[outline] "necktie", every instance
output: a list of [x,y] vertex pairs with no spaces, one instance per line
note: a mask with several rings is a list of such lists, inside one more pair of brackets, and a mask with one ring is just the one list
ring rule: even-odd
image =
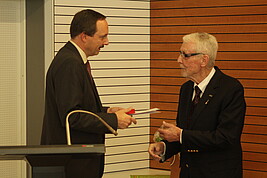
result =
[[198,86],[195,86],[195,95],[191,105],[191,108],[188,119],[187,120],[187,125],[188,129],[191,123],[192,116],[196,106],[198,103],[200,99],[200,95],[202,91],[200,90]]
[[87,60],[86,64],[87,66],[87,70],[90,76],[91,74],[91,69],[89,61]]
[[198,86],[195,86],[195,96],[193,100],[193,103],[194,107],[197,105],[200,99],[201,90],[200,90]]

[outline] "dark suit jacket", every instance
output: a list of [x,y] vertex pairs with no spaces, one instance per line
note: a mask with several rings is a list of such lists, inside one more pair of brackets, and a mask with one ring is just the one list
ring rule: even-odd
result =
[[[60,49],[51,64],[47,73],[46,84],[45,113],[44,117],[41,144],[48,145],[52,145],[67,144],[65,127],[66,117],[69,112],[79,109],[90,111],[97,114],[116,130],[117,128],[117,119],[115,114],[106,113],[107,108],[103,108],[94,82],[92,78],[88,73],[85,65],[78,51],[72,43],[68,42],[65,46]],[[75,113],[70,116],[69,120],[72,144],[104,144],[105,140],[104,134],[110,132],[96,117],[82,113]],[[99,158],[93,159],[90,164],[99,166],[97,169],[101,168],[100,172],[103,171],[103,154]],[[100,177],[99,175],[94,177]],[[91,167],[93,172],[93,167]]]
[[[242,177],[242,152],[240,140],[243,127],[246,107],[244,96],[244,90],[239,81],[222,73],[217,67],[215,67],[216,71],[201,98],[191,117],[190,116],[190,109],[192,102],[193,87],[194,83],[191,81],[184,83],[181,88],[179,102],[177,118],[177,126],[183,129],[182,136],[182,145],[178,142],[166,142],[166,159],[170,158],[171,156],[180,152],[181,158],[180,156],[181,174],[186,168],[189,172],[191,178],[209,178]],[[191,122],[188,124],[189,117]]]

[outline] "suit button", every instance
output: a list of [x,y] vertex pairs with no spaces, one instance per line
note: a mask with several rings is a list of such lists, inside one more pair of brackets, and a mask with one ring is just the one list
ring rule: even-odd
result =
[[188,169],[189,165],[188,164],[185,165]]

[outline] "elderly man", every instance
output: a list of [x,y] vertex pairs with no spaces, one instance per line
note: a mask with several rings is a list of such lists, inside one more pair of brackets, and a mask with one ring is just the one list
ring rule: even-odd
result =
[[227,75],[220,71],[218,67],[214,66],[218,47],[217,41],[215,37],[207,33],[193,33],[183,37],[183,43],[180,49],[180,53],[178,60],[182,71],[182,75],[190,79],[181,86],[180,93],[178,110],[176,122],[178,126],[164,122],[161,129],[157,129],[164,141],[151,144],[149,148],[149,152],[153,158],[163,162],[175,154],[180,153],[180,165],[181,167],[180,178],[242,178],[242,150],[240,140],[243,127],[246,108],[246,104],[244,98],[244,89],[240,82],[236,79]]

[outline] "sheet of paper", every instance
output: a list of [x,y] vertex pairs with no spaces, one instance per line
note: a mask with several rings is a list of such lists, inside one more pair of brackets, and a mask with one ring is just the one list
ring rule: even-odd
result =
[[130,115],[135,115],[146,114],[159,113],[159,108],[154,108],[152,109],[145,110],[139,111],[137,111],[133,114]]

